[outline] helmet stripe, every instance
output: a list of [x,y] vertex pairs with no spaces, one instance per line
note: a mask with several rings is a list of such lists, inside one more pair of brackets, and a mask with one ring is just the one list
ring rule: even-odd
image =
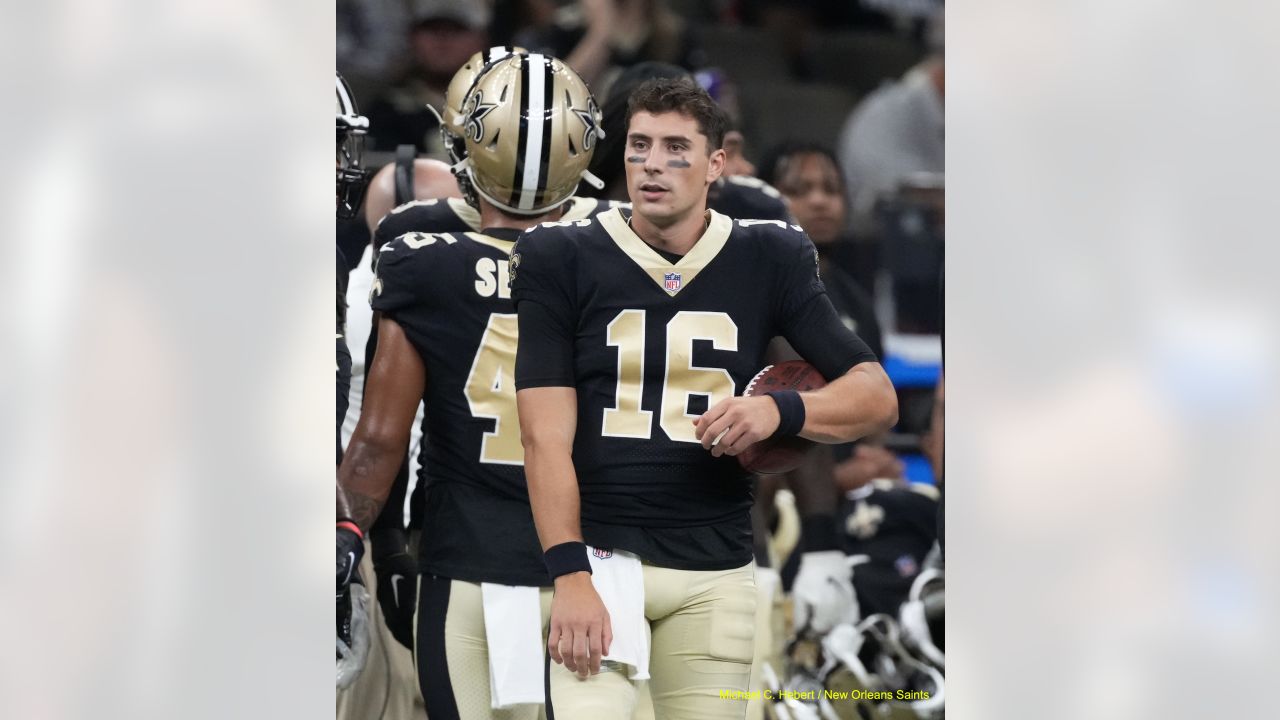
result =
[[551,63],[551,59],[547,58],[543,67],[544,81],[544,116],[542,144],[542,151],[539,161],[539,176],[535,202],[541,206],[551,174],[550,160],[552,141],[552,128],[555,120],[552,116],[555,108],[555,76]]
[[356,114],[354,103],[351,99],[351,95],[344,80],[339,74],[336,78],[336,86],[338,102],[341,109],[340,114],[347,116]]
[[542,173],[544,148],[550,143],[544,143],[546,121],[547,77],[545,56],[538,54],[530,54],[525,63],[525,82],[522,103],[524,107],[523,117],[527,119],[527,125],[523,126],[522,140],[526,140],[521,166],[522,173],[518,176],[520,191],[517,207],[521,210],[528,210],[534,207]]

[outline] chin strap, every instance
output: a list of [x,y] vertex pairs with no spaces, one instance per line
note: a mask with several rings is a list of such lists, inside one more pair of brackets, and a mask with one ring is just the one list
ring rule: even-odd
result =
[[585,180],[589,184],[598,190],[604,189],[605,182],[593,174],[588,170],[584,169],[581,174],[581,178]]

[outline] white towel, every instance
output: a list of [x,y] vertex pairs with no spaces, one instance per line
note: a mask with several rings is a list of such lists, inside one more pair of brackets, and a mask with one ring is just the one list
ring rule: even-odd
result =
[[540,704],[544,702],[544,664],[541,609],[538,587],[515,586],[481,583],[483,609],[489,659],[491,706],[495,710],[518,704]]
[[603,659],[629,665],[634,669],[630,677],[633,681],[649,679],[650,635],[645,613],[643,568],[638,557],[627,551],[598,549],[588,546],[590,563],[592,567],[592,583],[609,613],[613,636],[609,652]]

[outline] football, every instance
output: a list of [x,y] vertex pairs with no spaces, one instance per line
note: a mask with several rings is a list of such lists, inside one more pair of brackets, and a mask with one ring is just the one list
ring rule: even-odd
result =
[[[798,436],[760,440],[736,456],[742,467],[751,473],[772,474],[788,472],[799,466],[805,454],[816,443]],[[788,390],[807,391],[823,387],[827,383],[815,367],[802,360],[794,360],[767,366],[757,373],[748,384],[743,396],[757,396],[775,390]]]

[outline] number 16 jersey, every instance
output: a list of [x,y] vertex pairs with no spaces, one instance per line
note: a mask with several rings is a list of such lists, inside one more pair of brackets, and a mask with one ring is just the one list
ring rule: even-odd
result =
[[580,492],[582,533],[588,545],[629,550],[654,565],[691,570],[721,570],[740,567],[751,561],[751,479],[733,457],[714,458],[695,438],[693,421],[715,403],[741,393],[761,366],[771,337],[782,335],[829,380],[839,376],[858,363],[876,359],[863,342],[840,322],[818,277],[815,247],[798,227],[776,220],[737,220],[708,210],[706,232],[683,258],[660,253],[632,232],[625,209],[613,209],[588,220],[542,224],[523,233],[510,260],[512,296],[518,310],[520,338],[515,377],[517,389],[548,386],[576,387],[578,410],[573,456]]

